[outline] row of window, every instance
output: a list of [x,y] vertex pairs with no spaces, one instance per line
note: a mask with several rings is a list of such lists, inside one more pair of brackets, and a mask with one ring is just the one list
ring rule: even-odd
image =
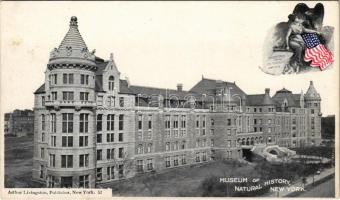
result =
[[[108,114],[106,117],[106,130],[109,131],[114,131],[115,127],[115,115],[113,114]],[[97,126],[97,131],[102,131],[103,129],[103,114],[98,114],[97,117],[96,128]],[[123,130],[124,128],[124,116],[125,115],[122,114],[118,115],[118,119],[119,123],[118,124],[118,130]]]
[[[111,180],[116,178],[115,175],[115,167],[113,166],[108,166],[107,168],[106,166],[107,177],[106,175],[107,179],[107,180]],[[98,181],[102,181],[103,179],[103,168],[97,168],[96,171],[96,180]],[[125,165],[122,164],[118,165],[118,176],[119,178],[123,178],[124,176],[124,166]]]
[[[116,134],[112,133],[107,133],[106,136],[106,142],[109,143],[110,143],[115,141],[115,137],[114,135]],[[97,143],[103,143],[103,134],[97,134],[97,135],[96,139]],[[124,133],[118,133],[118,140],[119,142],[123,142],[124,140]]]
[[[72,113],[62,113],[62,132],[65,133],[73,133],[74,114]],[[89,114],[85,113],[81,113],[79,116],[79,132],[82,133],[88,133],[89,129]],[[115,116],[114,114],[110,114],[108,115],[107,116],[107,130],[109,131],[113,131],[114,129],[114,124]],[[51,122],[50,120],[51,126],[51,132],[54,133],[57,131],[57,125],[56,127],[57,122],[55,113],[52,113],[51,116]],[[97,131],[102,131],[103,115],[104,114],[98,114],[97,117]],[[120,114],[118,118],[119,118],[119,123],[118,128],[119,130],[123,130],[124,126],[124,115]],[[46,117],[43,113],[41,116],[41,127],[42,131],[46,131]]]
[[[139,172],[143,172],[144,170],[144,160],[137,160],[136,163],[136,171]],[[147,159],[146,162],[146,170],[149,171],[153,170],[154,168],[153,163],[153,159]]]
[[[106,149],[106,158],[107,160],[111,160],[115,159],[115,148],[111,148],[113,149]],[[98,161],[103,160],[103,149],[97,149],[97,154],[96,152],[97,157],[96,158]],[[124,148],[122,147],[120,148],[118,148],[118,158],[123,158],[125,157]]]
[[[65,84],[73,84],[75,83],[74,74],[72,73],[63,73],[62,76],[62,83]],[[50,74],[49,77],[49,81],[50,85],[57,85],[58,83],[58,74]],[[79,83],[83,85],[89,85],[89,75],[81,74],[80,75],[80,81]]]
[[[107,97],[107,101],[106,105],[110,107],[116,107],[116,97],[114,96],[109,96]],[[97,104],[98,106],[102,106],[103,104],[103,96],[98,96],[97,99]],[[125,99],[124,97],[119,97],[119,107],[124,107]]]
[[[83,175],[78,177],[79,182],[77,186],[77,187],[82,188],[88,188],[90,187],[89,182],[89,176],[91,175]],[[73,186],[73,182],[72,177],[61,177],[60,179],[60,187],[65,188],[72,188]],[[52,188],[57,186],[57,185],[59,182],[59,181],[56,176],[49,175],[48,178],[48,187]]]

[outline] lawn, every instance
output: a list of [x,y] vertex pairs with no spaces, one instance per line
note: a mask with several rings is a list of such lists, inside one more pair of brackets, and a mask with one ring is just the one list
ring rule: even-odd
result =
[[5,188],[18,188],[37,187],[40,185],[32,182],[32,174],[33,142],[33,136],[26,136],[24,137],[6,137],[5,140]]
[[216,177],[216,182],[219,182],[219,178],[230,177],[234,177],[235,174],[243,174],[247,177],[255,175],[254,169],[254,165],[235,163],[237,162],[220,161],[198,166],[197,165],[184,168],[170,169],[167,171],[160,174],[146,174],[126,180],[102,185],[105,188],[112,188],[113,196],[175,196],[202,196],[203,192],[201,189],[201,183],[206,179],[212,177]]

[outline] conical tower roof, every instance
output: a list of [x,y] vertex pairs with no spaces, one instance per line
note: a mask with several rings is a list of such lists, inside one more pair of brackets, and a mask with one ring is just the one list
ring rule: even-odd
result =
[[321,100],[319,93],[318,93],[313,84],[313,81],[310,81],[310,84],[308,89],[305,95],[305,99],[308,100]]
[[77,17],[73,16],[70,21],[69,29],[58,48],[56,48],[51,52],[49,65],[50,64],[76,64],[95,65],[95,58],[94,51],[90,52],[89,51],[86,44],[83,39],[78,29],[78,24]]
[[70,23],[70,27],[64,38],[61,43],[58,49],[59,50],[63,49],[67,49],[67,47],[72,47],[73,50],[80,50],[87,49],[87,47],[78,29],[77,18],[73,16],[71,19]]

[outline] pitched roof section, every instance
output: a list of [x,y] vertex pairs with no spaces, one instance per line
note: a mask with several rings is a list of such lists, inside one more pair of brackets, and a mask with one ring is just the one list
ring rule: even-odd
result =
[[55,48],[52,52],[51,51],[49,64],[61,63],[72,64],[81,64],[94,65],[95,58],[94,53],[94,51],[90,52],[89,51],[78,29],[78,26],[77,17],[73,16],[70,21],[69,29],[58,48]]
[[191,89],[188,91],[193,92],[199,94],[206,94],[215,95],[218,88],[230,88],[230,92],[232,96],[237,94],[238,95],[242,97],[246,95],[246,93],[241,90],[235,83],[228,82],[217,80],[202,78],[203,79],[199,82]]
[[41,85],[34,93],[34,94],[38,94],[45,93],[45,83]]
[[129,89],[136,95],[141,94],[139,95],[146,96],[157,96],[161,95],[165,98],[169,98],[175,96],[182,100],[186,99],[186,97],[193,96],[197,99],[200,99],[200,96],[196,93],[191,92],[187,91],[181,91],[170,89],[161,88],[149,87],[141,86],[131,85]]
[[253,95],[247,95],[246,100],[246,105],[249,106],[266,106],[275,105],[275,103],[269,95],[263,94],[257,94]]
[[284,88],[280,90],[276,92],[276,93],[272,98],[276,104],[276,106],[281,107],[286,98],[288,106],[289,107],[300,107],[300,96],[298,97],[299,94],[294,94],[290,91]]

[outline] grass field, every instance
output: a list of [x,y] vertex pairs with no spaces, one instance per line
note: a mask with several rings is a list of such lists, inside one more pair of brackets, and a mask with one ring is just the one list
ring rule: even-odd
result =
[[[110,183],[102,186],[105,188],[111,188],[112,190],[113,196],[169,196],[185,197],[190,196],[195,197],[202,196],[201,184],[204,179],[211,177],[218,177],[222,178],[227,177],[233,177],[233,174],[254,174],[254,167],[250,165],[239,164],[235,162],[218,161],[216,162],[198,166],[197,165],[183,168],[172,169],[160,174],[146,174],[123,181]],[[216,178],[216,182],[220,181]]]
[[20,188],[37,187],[41,186],[39,184],[32,182],[32,169],[33,147],[33,136],[27,136],[23,137],[18,137],[20,138],[12,137],[6,137],[5,140],[5,188]]

